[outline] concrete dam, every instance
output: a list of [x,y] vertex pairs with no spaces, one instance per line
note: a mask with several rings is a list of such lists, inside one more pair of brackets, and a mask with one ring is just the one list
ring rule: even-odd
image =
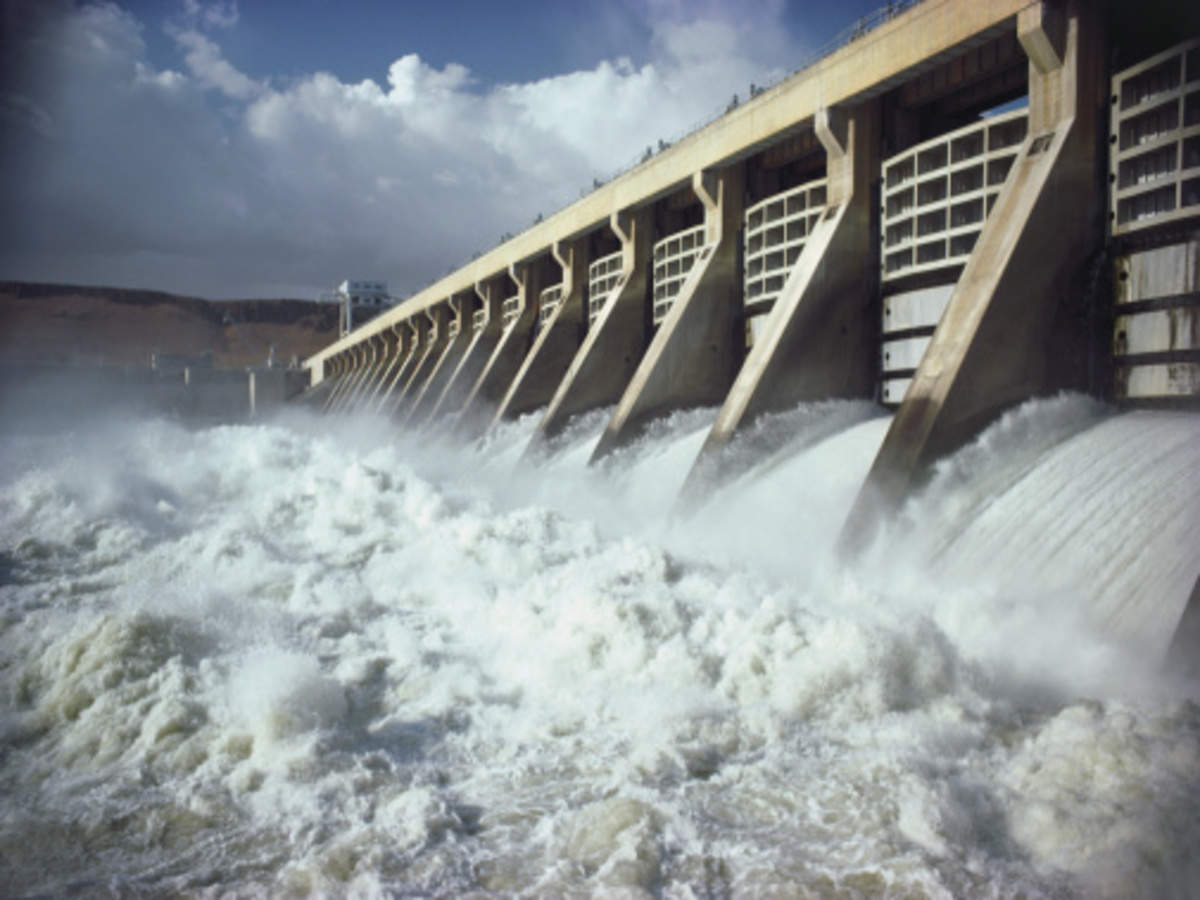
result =
[[[729,450],[761,416],[829,399],[871,399],[894,414],[841,532],[840,547],[849,554],[868,546],[879,522],[928,478],[931,467],[1023,401],[1064,391],[1084,392],[1121,408],[1192,417],[1200,404],[1200,15],[1177,4],[1088,3],[1081,0],[925,0],[892,4],[859,25],[840,47],[771,88],[730,106],[724,115],[359,327],[304,362],[312,382],[303,400],[330,413],[376,411],[413,430],[437,426],[470,440],[531,412],[540,417],[520,463],[535,468],[574,418],[611,408],[590,460],[594,463],[638,439],[651,423],[676,411],[705,407],[718,410],[679,496],[684,510],[743,472],[747,455]],[[1185,588],[1167,599],[1171,632],[1200,633],[1200,539],[1173,563]],[[1144,432],[1146,465],[1152,465],[1154,432],[1125,424],[1121,445],[1130,453]]]

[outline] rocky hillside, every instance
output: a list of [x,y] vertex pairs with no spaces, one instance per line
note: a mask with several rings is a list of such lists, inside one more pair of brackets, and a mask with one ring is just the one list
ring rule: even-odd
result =
[[212,351],[215,365],[229,368],[265,362],[273,344],[277,361],[308,356],[337,337],[337,307],[300,300],[247,300],[213,301],[152,291],[0,281],[0,364],[18,364],[146,366],[153,351],[176,354],[196,354]]

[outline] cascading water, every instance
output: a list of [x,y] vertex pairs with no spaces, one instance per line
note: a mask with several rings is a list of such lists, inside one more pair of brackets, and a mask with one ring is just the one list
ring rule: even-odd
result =
[[275,424],[188,430],[163,420],[131,419],[59,430],[10,428],[0,440],[0,665],[4,673],[0,876],[9,894],[363,895],[570,894],[692,896],[1189,896],[1200,879],[1193,851],[1200,836],[1200,716],[1194,684],[1162,675],[1156,657],[1198,570],[1200,418],[1150,412],[1118,414],[1075,396],[1022,406],[946,463],[855,565],[833,559],[833,541],[888,424],[869,404],[825,403],[766,420],[758,437],[774,451],[685,517],[671,509],[714,411],[680,414],[597,468],[585,465],[607,419],[602,412],[577,421],[539,462],[520,458],[537,417],[510,423],[474,446],[399,432],[380,420],[285,418]]

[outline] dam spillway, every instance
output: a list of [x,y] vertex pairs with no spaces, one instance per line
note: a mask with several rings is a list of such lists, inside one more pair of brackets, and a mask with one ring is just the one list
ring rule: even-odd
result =
[[[1067,388],[1121,405],[1195,410],[1200,394],[1200,345],[1195,304],[1200,278],[1200,41],[1194,14],[1175,9],[1149,24],[1128,3],[927,0],[890,5],[840,48],[432,285],[307,360],[315,395],[331,412],[378,408],[411,428],[446,427],[469,439],[526,414],[539,416],[522,457],[531,466],[574,418],[607,409],[607,423],[591,454],[597,464],[679,409],[715,410],[682,489],[682,506],[693,507],[753,462],[734,445],[765,415],[834,399],[872,399],[895,413],[840,529],[843,552],[857,553],[940,461],[1018,403]],[[1200,577],[1200,552],[1183,551],[1182,565]]]

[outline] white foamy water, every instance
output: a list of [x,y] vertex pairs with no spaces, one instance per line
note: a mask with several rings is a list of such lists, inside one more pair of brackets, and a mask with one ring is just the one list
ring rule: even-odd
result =
[[606,419],[602,412],[576,422],[539,463],[520,458],[537,417],[521,419],[472,447],[399,433],[380,421],[289,418],[276,424],[197,430],[148,419],[0,437],[0,665],[4,674],[0,731],[0,879],[9,895],[627,896],[1186,897],[1200,884],[1200,717],[1195,686],[1159,675],[1157,655],[1198,570],[1200,418],[1164,413],[1120,414],[1070,396],[1023,406],[953,458],[862,561],[848,566],[831,557],[835,536],[888,424],[867,404],[818,404],[767,421],[773,453],[684,519],[671,506],[715,411],[680,413],[600,467],[585,466]]

